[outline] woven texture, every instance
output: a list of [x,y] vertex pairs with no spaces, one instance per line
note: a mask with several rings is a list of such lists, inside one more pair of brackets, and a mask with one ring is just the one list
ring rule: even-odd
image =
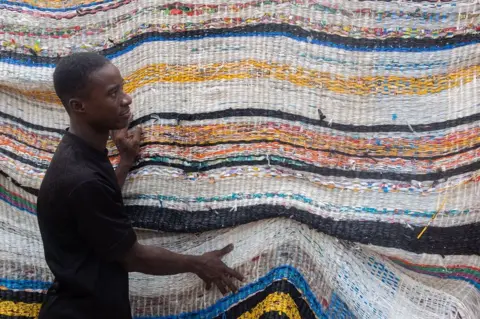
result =
[[[248,280],[238,293],[222,298],[217,290],[206,292],[200,280],[192,275],[159,277],[131,273],[131,301],[135,318],[429,318],[480,319],[480,3],[476,0],[349,1],[345,0],[208,0],[172,2],[164,0],[0,0],[0,318],[34,318],[53,278],[45,262],[35,214],[36,197],[42,178],[69,119],[53,91],[52,73],[59,58],[73,52],[96,51],[106,55],[120,69],[126,81],[125,90],[133,96],[134,125],[143,127],[141,154],[124,187],[125,205],[142,242],[189,254],[198,254],[234,242],[236,249],[225,261],[243,272]],[[110,141],[110,159],[115,166],[118,154]]]

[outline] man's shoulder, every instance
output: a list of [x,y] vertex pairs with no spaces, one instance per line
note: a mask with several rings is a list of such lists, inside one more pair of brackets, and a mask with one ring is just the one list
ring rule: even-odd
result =
[[54,156],[46,172],[41,184],[39,197],[44,191],[51,192],[56,192],[63,195],[62,196],[76,188],[87,181],[99,179],[96,171],[91,168],[83,162],[81,158],[69,158],[59,154],[59,156]]

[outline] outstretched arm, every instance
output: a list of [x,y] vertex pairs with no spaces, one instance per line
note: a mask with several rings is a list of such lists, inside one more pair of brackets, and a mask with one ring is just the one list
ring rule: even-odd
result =
[[200,277],[207,285],[209,289],[212,283],[216,285],[224,295],[229,291],[236,292],[237,288],[233,281],[233,277],[243,282],[243,276],[223,263],[221,258],[233,250],[233,245],[229,245],[220,250],[213,251],[199,256],[178,254],[159,247],[141,245],[137,241],[123,258],[123,263],[128,271],[133,272],[139,272],[154,275],[171,275],[183,273],[193,273]]

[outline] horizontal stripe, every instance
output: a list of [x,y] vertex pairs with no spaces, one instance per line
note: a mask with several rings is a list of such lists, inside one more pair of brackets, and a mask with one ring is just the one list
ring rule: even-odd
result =
[[[430,76],[419,78],[410,78],[394,76],[377,76],[354,78],[337,75],[332,79],[332,74],[300,68],[293,68],[288,65],[275,64],[252,60],[244,60],[230,63],[217,63],[206,65],[173,65],[159,64],[140,69],[131,74],[125,76],[125,92],[130,93],[150,83],[163,82],[191,83],[218,80],[246,79],[255,78],[271,78],[292,83],[299,86],[314,88],[321,88],[341,94],[366,95],[423,95],[436,93],[468,83],[476,79],[476,72],[480,69],[480,65],[472,67],[444,75]],[[27,91],[3,84],[0,89],[28,97],[33,100],[60,104],[60,100],[53,91]]]
[[[165,166],[177,168],[187,172],[204,172],[222,167],[226,167],[252,165],[256,166],[261,165],[273,165],[316,174],[326,176],[341,176],[349,178],[374,179],[386,179],[400,181],[433,181],[448,178],[480,169],[480,161],[475,162],[443,171],[439,171],[420,174],[407,172],[377,171],[356,171],[348,168],[343,169],[327,167],[322,167],[297,160],[293,160],[286,157],[265,154],[258,156],[242,156],[220,157],[214,160],[198,161],[192,161],[164,156],[144,158],[131,169],[136,170],[143,167],[150,166]],[[49,165],[47,160],[40,162],[23,157],[5,149],[0,149],[0,153],[14,160],[41,170],[46,170]]]
[[[215,81],[188,83],[155,83],[147,85],[131,93],[133,100],[132,110],[135,118],[164,125],[178,124],[176,118],[164,119],[154,114],[185,114],[190,121],[181,121],[182,125],[226,123],[251,121],[256,122],[264,121],[261,117],[271,116],[281,121],[297,120],[304,125],[316,126],[327,131],[331,129],[349,131],[360,129],[360,133],[373,135],[376,128],[389,127],[403,131],[410,137],[431,130],[437,130],[437,134],[451,134],[449,127],[458,127],[458,131],[466,129],[461,127],[464,120],[471,124],[480,107],[476,94],[480,89],[480,81],[474,81],[457,88],[430,95],[370,96],[346,95],[324,90],[298,86],[292,83],[268,78],[259,79],[243,79],[234,80],[223,86]],[[3,91],[0,111],[17,118],[27,119],[31,124],[45,126],[45,118],[49,119],[48,128],[63,130],[68,124],[68,117],[62,105],[36,102],[28,99],[24,96]],[[28,91],[38,90],[38,85],[28,85],[15,82],[10,76],[9,85],[23,88]],[[320,123],[318,109],[322,110],[326,118]],[[219,112],[226,117],[208,118]],[[435,114],[431,115],[431,105],[437,105]],[[312,123],[305,123],[303,119],[310,119]],[[413,129],[419,127],[424,130],[419,132]],[[234,117],[235,112],[239,112],[239,118]],[[434,124],[433,129],[429,128],[429,124]],[[267,114],[255,114],[263,111]],[[200,99],[205,103],[197,103]],[[191,123],[195,121],[204,123]]]
[[[175,9],[174,14],[184,14],[191,16],[198,14],[200,10],[212,13],[238,10],[242,9],[263,7],[273,3],[276,5],[292,5],[291,8],[302,8],[334,14],[350,18],[356,17],[371,18],[375,18],[382,21],[387,18],[396,19],[418,19],[421,21],[445,21],[452,12],[449,10],[442,11],[441,1],[437,1],[437,11],[432,12],[430,8],[424,6],[422,11],[414,10],[417,6],[411,6],[411,11],[398,11],[394,6],[381,8],[360,6],[355,3],[346,8],[341,5],[332,6],[328,3],[322,4],[316,2],[306,3],[294,3],[290,0],[248,1],[244,3],[238,3],[230,4],[224,3],[218,4],[179,2],[155,6],[147,6],[141,9],[148,10]],[[99,4],[92,8],[82,8],[74,12],[65,12],[31,11],[26,8],[5,6],[3,9],[22,13],[32,15],[57,19],[71,19],[78,16],[83,16],[108,11],[113,9],[117,9],[133,2],[132,0],[124,0],[106,4]],[[467,17],[476,18],[475,14],[465,15],[458,11],[459,20],[463,20]],[[448,9],[453,8],[450,5]],[[457,14],[456,10],[453,14]]]
[[[364,165],[370,167],[373,162],[383,166],[382,171],[392,165],[406,167],[411,167],[421,173],[438,169],[439,165],[432,160],[445,159],[440,163],[445,170],[459,162],[466,163],[475,159],[480,139],[480,128],[436,137],[431,136],[408,138],[389,137],[365,138],[323,134],[298,126],[272,122],[255,124],[239,123],[195,126],[151,125],[143,128],[143,141],[141,145],[141,157],[172,156],[183,158],[187,155],[189,160],[212,160],[217,157],[263,153],[267,149],[269,155],[276,155],[315,163],[332,164],[339,166],[352,166],[347,160],[354,159],[360,171]],[[32,160],[50,160],[62,137],[33,133],[5,123],[0,130],[0,141],[4,149],[27,156]],[[118,152],[111,141],[107,146],[110,150],[110,156],[117,156]],[[202,152],[198,153],[200,147]]]
[[22,290],[29,290],[27,289],[36,290],[46,290],[50,287],[51,283],[50,282],[46,282],[33,280],[17,280],[5,278],[0,278],[0,287],[6,287],[7,289]]
[[[275,110],[252,108],[235,109],[231,108],[226,110],[200,113],[158,112],[149,114],[135,119],[131,124],[131,127],[161,119],[174,121],[175,125],[181,124],[181,122],[189,122],[232,118],[239,117],[246,119],[256,117],[262,117],[300,123],[327,129],[345,132],[367,133],[384,132],[400,132],[413,133],[412,130],[417,133],[430,132],[438,130],[444,130],[462,125],[471,124],[480,121],[480,113],[478,113],[441,122],[435,122],[424,124],[392,124],[370,125],[360,125],[337,123],[332,121],[328,118],[323,120],[311,118],[279,110]],[[59,129],[31,123],[19,117],[0,111],[0,118],[8,119],[29,128],[37,130],[61,134],[65,132],[65,128]],[[410,135],[410,138],[415,138],[415,135]]]
[[[414,160],[416,163],[408,163],[408,165],[417,165],[421,166],[421,161],[428,160],[429,167],[435,167],[431,161],[441,159],[446,157],[450,157],[449,161],[457,163],[460,159],[451,157],[468,153],[476,150],[480,147],[480,143],[472,144],[473,141],[469,141],[470,147],[466,148],[461,147],[462,143],[455,146],[456,152],[449,152],[447,144],[441,149],[437,147],[430,150],[423,150],[419,147],[415,148],[413,143],[404,148],[385,149],[384,146],[376,151],[376,146],[388,144],[380,138],[376,140],[379,144],[369,145],[374,147],[362,150],[360,147],[356,149],[358,153],[353,153],[354,149],[347,148],[346,145],[340,145],[335,149],[315,147],[311,145],[311,140],[295,140],[291,142],[275,138],[261,137],[254,138],[250,135],[250,140],[238,139],[240,138],[230,140],[226,137],[219,141],[209,141],[205,142],[200,140],[196,143],[188,143],[165,140],[159,140],[158,136],[155,141],[147,138],[140,144],[141,152],[155,152],[159,151],[158,146],[182,147],[183,152],[190,153],[189,148],[204,148],[205,152],[209,152],[209,148],[216,146],[225,146],[236,145],[235,150],[240,151],[244,146],[251,145],[252,149],[269,149],[270,155],[275,155],[276,150],[279,148],[284,152],[288,152],[292,147],[296,148],[296,153],[301,154],[307,151],[311,151],[322,152],[327,158],[333,154],[338,155],[335,160],[337,164],[344,166],[343,157],[348,157],[354,159],[366,159],[369,165],[372,161],[378,164],[380,161],[372,159],[385,159],[392,158],[397,160],[395,162],[396,168],[403,163],[399,159],[408,160]],[[34,141],[33,138],[42,138],[42,136],[30,132],[27,136],[16,130],[12,130],[15,135],[2,132],[3,136],[0,139],[4,144],[5,149],[17,149],[20,153],[27,154],[32,158],[42,158],[47,155],[40,156],[39,151],[47,153],[48,159],[53,155],[57,146],[61,138],[53,138],[42,140],[42,145],[31,145]],[[110,145],[112,148],[109,156],[116,159],[118,156],[118,152],[114,146]],[[442,150],[443,154],[435,155],[436,150]],[[357,167],[361,169],[362,162],[356,162]],[[161,148],[162,152],[169,152],[168,148]],[[143,128],[143,134],[147,134],[146,128]],[[444,167],[446,167],[447,162],[442,162]],[[201,155],[208,158],[207,153]],[[388,162],[380,163],[388,166]],[[410,146],[415,150],[408,150]],[[228,153],[228,148],[223,150]],[[429,145],[428,143],[420,145]]]
[[480,270],[476,269],[476,267],[465,267],[445,265],[446,266],[424,265],[414,264],[406,262],[400,259],[394,258],[390,258],[393,262],[407,269],[420,273],[438,277],[443,278],[449,279],[464,278],[463,280],[467,281],[478,289],[480,290]]
[[[150,32],[138,35],[122,43],[101,51],[102,55],[112,58],[130,51],[143,43],[155,41],[182,41],[197,40],[209,37],[246,37],[250,36],[277,37],[281,36],[304,42],[353,51],[377,51],[416,52],[444,50],[480,43],[480,35],[469,34],[456,36],[451,38],[427,39],[414,39],[390,38],[382,40],[349,38],[325,33],[305,30],[297,26],[285,24],[256,24],[258,25],[227,28],[223,28],[177,32],[166,32],[162,33],[156,32]],[[58,57],[45,57],[37,55],[15,53],[7,51],[0,51],[0,62],[15,63],[23,65],[32,65],[54,67],[59,59]]]
[[[383,208],[369,207],[338,205],[331,203],[320,202],[305,195],[301,194],[292,194],[275,192],[257,193],[248,193],[242,192],[240,193],[224,194],[213,197],[195,196],[197,197],[183,197],[171,195],[140,195],[128,194],[124,196],[127,206],[132,205],[143,200],[154,202],[156,207],[160,202],[162,207],[171,208],[168,204],[170,202],[181,204],[187,203],[192,211],[198,210],[202,205],[213,204],[212,209],[216,209],[218,204],[222,202],[229,206],[234,205],[234,207],[247,206],[249,201],[258,200],[280,200],[285,203],[292,203],[297,202],[309,205],[313,208],[320,209],[325,212],[331,217],[335,214],[342,215],[346,215],[350,214],[349,218],[365,220],[364,215],[359,218],[355,218],[355,215],[364,214],[370,214],[377,220],[384,215],[391,221],[394,214],[397,217],[404,215],[410,218],[418,217],[421,218],[431,218],[437,211],[418,211],[400,208]],[[0,184],[0,199],[20,210],[26,211],[31,214],[36,214],[36,203],[29,201],[18,194],[10,191]],[[473,211],[467,210],[448,210],[442,211],[442,215],[451,217],[473,213]],[[453,226],[454,222],[450,222],[449,226]],[[415,221],[420,224],[421,220]]]
[[[302,192],[288,192],[283,189],[301,189],[310,184],[300,181],[286,181],[281,184],[278,178],[272,178],[259,181],[247,188],[242,187],[246,177],[238,178],[234,181],[219,181],[215,183],[197,182],[196,195],[191,197],[193,186],[189,183],[182,180],[177,182],[176,187],[168,188],[172,181],[167,178],[151,175],[142,178],[142,185],[135,180],[128,182],[124,189],[124,202],[126,206],[148,206],[152,208],[162,208],[185,211],[210,211],[212,220],[216,218],[215,210],[220,209],[229,209],[234,211],[240,207],[249,207],[256,204],[273,205],[280,205],[306,211],[310,214],[337,220],[376,221],[381,222],[396,223],[404,225],[426,226],[436,211],[435,203],[438,194],[419,194],[415,197],[407,191],[390,195],[383,189],[383,194],[374,193],[368,189],[359,189],[355,186],[334,185],[327,182],[328,187],[308,189]],[[449,193],[449,207],[442,210],[441,215],[436,219],[435,226],[440,227],[447,227],[467,225],[477,222],[479,213],[478,209],[470,209],[456,196],[460,195],[464,198],[474,198],[475,187],[464,187],[455,192]],[[27,194],[22,192],[24,197],[15,194],[16,189],[4,181],[10,189],[0,194],[0,199],[18,209],[35,215],[35,198],[24,199]],[[350,201],[340,199],[337,195],[346,189],[351,193]],[[367,198],[358,195],[358,191],[371,193]],[[406,199],[410,201],[406,205],[397,206]],[[29,203],[31,207],[19,202],[24,201]],[[151,194],[144,194],[146,188]],[[231,193],[231,189],[240,191]],[[268,188],[268,192],[263,191]],[[371,201],[366,200],[371,197]],[[371,202],[375,203],[374,207]]]
[[[74,1],[70,0],[69,3],[75,4],[72,6],[66,7],[63,1],[57,0],[43,0],[45,1],[27,0],[14,1],[8,0],[0,0],[0,4],[5,4],[13,6],[27,7],[41,11],[59,11],[59,12],[79,9],[86,7],[100,5],[112,5],[118,1],[112,0],[76,0]],[[444,0],[411,0],[408,2],[415,3],[421,3],[423,2],[438,3],[439,8],[443,4],[447,4],[454,2],[462,3],[462,1]],[[379,3],[386,2],[392,2],[392,0],[378,0]],[[359,0],[359,2],[369,2],[372,0]]]
[[368,221],[363,222],[355,221],[335,221],[329,218],[324,218],[293,208],[286,208],[282,206],[264,205],[258,205],[249,207],[238,207],[235,212],[230,209],[216,210],[214,219],[211,211],[193,212],[186,212],[156,207],[127,206],[126,209],[135,227],[173,232],[200,232],[243,224],[263,219],[284,217],[289,218],[308,225],[328,235],[364,244],[370,244],[388,247],[393,247],[413,252],[448,255],[459,255],[480,254],[480,249],[477,243],[480,238],[480,223],[474,223],[469,225],[453,227],[437,227],[431,226],[420,239],[415,238],[423,228],[413,226],[407,227],[403,225]]
[[[140,68],[159,63],[185,65],[192,63],[203,64],[219,62],[218,56],[222,56],[222,62],[232,62],[240,60],[261,58],[270,63],[285,63],[287,58],[288,63],[293,67],[297,66],[309,69],[356,77],[367,75],[396,75],[406,77],[423,77],[428,71],[428,75],[444,74],[480,64],[480,57],[475,54],[475,46],[469,46],[430,53],[428,61],[423,58],[422,53],[410,52],[353,52],[331,47],[320,47],[316,44],[306,43],[299,45],[297,41],[289,38],[280,37],[268,38],[268,42],[262,37],[245,37],[223,38],[214,37],[190,41],[170,41],[166,46],[164,42],[148,42],[112,59],[112,62],[118,66],[123,74],[129,74]],[[0,80],[11,81],[17,81],[23,84],[39,82],[39,86],[51,82],[54,69],[49,67],[34,67],[35,72],[31,72],[33,66],[5,63],[0,63]],[[53,46],[57,44],[62,45],[65,40],[48,41],[50,50],[54,50]],[[155,51],[156,55],[149,55],[151,51]],[[274,54],[280,50],[283,54]],[[61,55],[68,53],[62,51]],[[453,61],[451,55],[456,57]],[[177,53],[172,56],[172,51]],[[138,63],[132,63],[133,59]]]
[[96,5],[103,4],[112,3],[117,0],[80,0],[68,1],[78,4],[67,8],[63,2],[64,1],[54,0],[48,0],[43,3],[41,1],[31,0],[18,1],[4,0],[0,0],[0,4],[4,4],[6,5],[24,7],[41,11],[62,12],[79,9]]
[[[447,121],[424,124],[406,125],[384,124],[386,125],[349,125],[330,122],[326,120],[314,119],[285,112],[276,110],[270,110],[249,108],[247,109],[231,109],[220,111],[205,113],[188,114],[184,113],[155,113],[135,119],[131,124],[131,128],[138,124],[147,122],[157,118],[181,121],[194,121],[210,119],[237,117],[248,117],[252,116],[274,118],[303,123],[316,126],[328,128],[335,130],[349,132],[408,132],[412,133],[412,129],[416,132],[427,132],[440,129],[451,128],[456,126],[475,122],[480,120],[480,112],[472,115]],[[6,113],[0,114],[6,117]]]
[[40,303],[44,302],[46,296],[44,293],[20,290],[4,290],[3,287],[0,287],[0,300],[5,301],[9,301],[27,303]]
[[[41,18],[36,19],[37,25],[32,25],[6,15],[0,34],[8,34],[15,41],[3,43],[4,50],[16,52],[21,51],[27,52],[31,49],[36,53],[43,56],[56,56],[53,47],[61,47],[61,43],[66,40],[82,37],[85,44],[93,44],[92,48],[97,51],[110,47],[115,43],[122,43],[143,33],[154,32],[188,31],[204,29],[240,27],[258,24],[277,24],[294,25],[311,31],[351,38],[373,39],[377,41],[395,38],[400,39],[406,38],[420,40],[437,39],[479,34],[480,26],[456,19],[441,22],[425,21],[413,28],[408,25],[397,24],[394,28],[384,28],[389,22],[376,19],[345,19],[339,21],[338,16],[326,12],[321,19],[311,19],[312,10],[308,8],[297,7],[292,11],[290,7],[265,5],[261,9],[263,15],[254,14],[249,10],[241,10],[203,15],[204,10],[189,11],[190,15],[186,24],[180,10],[175,8],[171,10],[162,8],[154,9],[149,11],[137,9],[130,13],[102,19],[101,15],[95,23],[81,19],[74,25],[68,21],[63,21],[60,25],[51,20],[45,21]],[[32,45],[24,36],[50,38],[49,47],[43,49],[38,43]],[[70,52],[63,48],[61,55]],[[107,42],[106,35],[111,41]],[[43,25],[49,25],[46,29]],[[471,20],[476,18],[472,15]]]
[[41,304],[35,303],[33,304],[20,302],[16,303],[11,301],[0,301],[0,315],[13,316],[17,316],[36,317],[40,310]]

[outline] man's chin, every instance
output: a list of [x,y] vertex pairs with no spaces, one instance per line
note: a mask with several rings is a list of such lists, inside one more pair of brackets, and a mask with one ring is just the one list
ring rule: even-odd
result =
[[125,121],[123,118],[121,120],[117,122],[115,130],[118,130],[126,128],[129,126],[129,121],[128,117]]

